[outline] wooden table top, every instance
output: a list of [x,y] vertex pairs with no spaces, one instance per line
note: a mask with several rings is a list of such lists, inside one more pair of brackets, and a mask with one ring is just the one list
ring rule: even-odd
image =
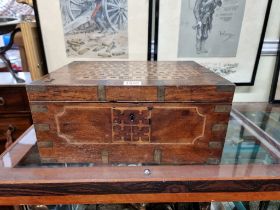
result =
[[[228,136],[236,134],[239,129],[248,134],[251,140],[237,143],[231,142],[227,142],[225,146],[221,165],[144,166],[95,166],[86,163],[76,164],[55,164],[43,165],[39,162],[33,161],[31,155],[36,160],[36,151],[33,146],[37,143],[33,126],[28,129],[7,151],[0,156],[0,205],[33,204],[68,204],[79,203],[83,204],[102,203],[138,203],[161,202],[196,202],[219,201],[280,200],[280,167],[279,163],[280,153],[278,149],[271,146],[266,140],[267,136],[259,131],[257,127],[251,126],[249,121],[243,120],[243,115],[238,110],[233,110]],[[252,144],[254,137],[257,144]],[[237,153],[232,152],[238,148]]]

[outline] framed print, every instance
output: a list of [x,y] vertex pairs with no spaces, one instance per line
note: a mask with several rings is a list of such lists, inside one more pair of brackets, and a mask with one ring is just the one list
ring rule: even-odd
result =
[[215,72],[238,85],[253,85],[259,60],[272,0],[177,0],[159,0],[158,47],[158,60],[193,60]]
[[274,73],[273,77],[271,90],[270,95],[269,101],[272,103],[280,103],[280,77],[279,79],[280,73],[279,75],[280,67],[280,48],[278,48],[278,51],[276,60]]
[[48,70],[50,72],[72,61],[95,60],[147,60],[148,40],[149,4],[150,0],[143,0],[139,1],[129,0],[36,0],[35,5],[36,13],[38,14],[40,26]]

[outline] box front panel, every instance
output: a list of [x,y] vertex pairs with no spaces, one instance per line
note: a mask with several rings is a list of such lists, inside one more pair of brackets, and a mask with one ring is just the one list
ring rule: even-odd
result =
[[221,154],[227,126],[229,115],[231,105],[172,103],[68,103],[58,102],[54,103],[32,102],[31,106],[38,142],[39,149],[42,160],[49,162],[55,161],[62,162],[93,162],[98,164],[127,163],[143,163],[174,164],[195,163],[218,162]]
[[55,124],[57,135],[70,144],[89,144],[96,143],[94,144],[105,143],[110,143],[112,138],[111,112],[110,108],[89,107],[71,106],[64,106],[63,111],[58,113],[54,114],[55,120],[56,126]]
[[152,143],[161,143],[190,144],[194,144],[195,141],[201,138],[205,135],[206,117],[206,113],[203,114],[199,112],[197,106],[190,106],[186,107],[157,107],[153,110],[152,121]]

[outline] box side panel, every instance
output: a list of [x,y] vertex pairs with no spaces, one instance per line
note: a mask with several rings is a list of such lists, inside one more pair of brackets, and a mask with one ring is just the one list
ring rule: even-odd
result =
[[182,87],[178,86],[166,87],[165,88],[164,96],[165,95],[164,101],[168,102],[175,101],[186,101],[202,103],[232,103],[235,87],[234,85],[221,85],[217,86],[190,86]]
[[31,85],[27,85],[27,87],[26,87],[29,100],[30,101],[98,101],[98,91],[97,87],[78,86],[74,87],[70,86],[43,86]]
[[32,85],[27,87],[28,96],[30,101],[68,101],[91,102],[186,102],[209,103],[231,103],[233,98],[235,87],[234,85],[204,86],[197,85],[197,86],[156,86],[104,86],[102,85],[89,87],[85,86],[57,87],[59,86],[36,86]]

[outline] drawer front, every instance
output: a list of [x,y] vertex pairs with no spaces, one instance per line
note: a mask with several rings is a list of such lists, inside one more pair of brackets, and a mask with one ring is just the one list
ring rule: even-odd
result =
[[[38,140],[38,144],[42,157],[51,158],[66,161],[68,152],[71,151],[68,157],[71,162],[87,161],[100,163],[105,161],[114,163],[119,161],[138,162],[174,162],[179,163],[192,162],[192,156],[184,153],[197,152],[194,162],[205,162],[207,153],[209,157],[216,158],[221,152],[226,132],[230,109],[231,105],[168,103],[144,103],[140,104],[118,103],[91,103],[87,104],[79,103],[52,103],[47,104],[37,103],[32,103],[31,108]],[[64,156],[60,153],[64,151]]]
[[25,87],[1,87],[0,90],[0,112],[9,113],[7,112],[11,113],[21,111],[29,111],[29,104],[26,92]]
[[27,129],[32,125],[32,119],[30,114],[25,114],[27,115],[1,115],[0,120],[0,141],[5,142],[7,141],[6,133],[9,128],[13,130],[12,135],[12,139],[15,140]]

